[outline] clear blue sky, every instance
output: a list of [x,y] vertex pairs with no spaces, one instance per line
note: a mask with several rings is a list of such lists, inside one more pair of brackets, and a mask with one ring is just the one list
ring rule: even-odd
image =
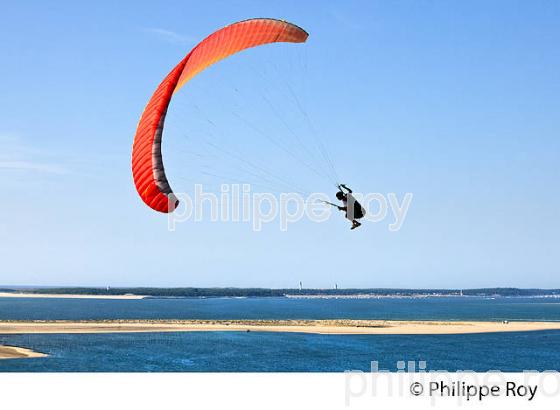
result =
[[[398,1],[331,2],[184,1],[10,2],[3,4],[0,26],[0,285],[220,286],[296,287],[300,280],[309,287],[403,287],[481,287],[490,286],[559,287],[560,177],[560,2],[550,1]],[[306,103],[331,152],[337,152],[337,168],[344,181],[361,191],[415,195],[406,221],[400,232],[389,232],[385,223],[370,224],[352,232],[339,214],[322,224],[298,223],[281,233],[275,224],[256,234],[249,225],[205,222],[180,225],[174,233],[167,230],[167,219],[145,207],[134,190],[130,169],[130,151],[135,128],[143,108],[159,81],[201,38],[226,24],[251,17],[273,17],[295,22],[311,34],[305,50],[308,75]],[[217,67],[180,92],[183,102],[222,105],[204,89],[216,90]],[[175,189],[188,188],[175,174],[184,162],[184,175],[191,175],[189,157],[181,157],[178,139],[170,132],[164,141],[170,157],[170,180]],[[251,87],[252,71],[239,69],[243,57],[223,66],[223,75]],[[249,51],[246,58],[253,64],[260,54]],[[217,109],[212,121],[225,124]],[[228,87],[216,95],[227,97]],[[182,148],[198,143],[195,137]],[[252,152],[266,161],[265,153]],[[265,121],[257,114],[251,121]]]

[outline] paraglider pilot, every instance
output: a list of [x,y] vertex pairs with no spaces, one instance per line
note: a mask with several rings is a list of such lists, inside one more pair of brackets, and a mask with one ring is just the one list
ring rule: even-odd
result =
[[339,211],[345,211],[346,218],[352,222],[351,230],[352,230],[362,225],[356,220],[364,217],[365,211],[361,205],[354,197],[352,194],[352,190],[344,184],[338,185],[339,190],[336,194],[336,198],[342,202],[344,206],[338,206]]

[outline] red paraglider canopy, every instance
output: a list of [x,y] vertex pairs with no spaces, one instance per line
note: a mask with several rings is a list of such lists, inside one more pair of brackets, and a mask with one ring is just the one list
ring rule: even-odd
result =
[[220,29],[209,36],[192,49],[187,55],[167,76],[157,88],[144,110],[137,128],[132,151],[132,170],[134,182],[138,193],[144,202],[154,210],[165,213],[173,212],[179,201],[173,193],[165,174],[162,158],[161,147],[163,129],[166,113],[173,94],[202,70],[219,61],[242,50],[261,45],[278,42],[300,43],[307,41],[308,33],[296,25],[281,20],[259,18],[238,22]]

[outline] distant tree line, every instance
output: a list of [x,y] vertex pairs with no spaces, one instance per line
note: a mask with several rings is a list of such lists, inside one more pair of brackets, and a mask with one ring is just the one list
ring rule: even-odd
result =
[[[326,289],[299,289],[285,288],[281,289],[263,288],[236,288],[232,287],[220,288],[197,288],[193,287],[171,288],[140,287],[118,288],[73,287],[62,287],[58,288],[47,288],[25,289],[24,293],[89,295],[124,295],[129,294],[159,297],[280,297],[286,295],[300,295],[304,296],[315,295],[362,295],[393,296],[456,296],[461,295],[472,296],[547,296],[560,295],[560,289],[535,289],[501,288],[462,289],[396,289],[374,288]],[[22,292],[22,289],[0,289],[0,290],[0,291],[9,292]]]

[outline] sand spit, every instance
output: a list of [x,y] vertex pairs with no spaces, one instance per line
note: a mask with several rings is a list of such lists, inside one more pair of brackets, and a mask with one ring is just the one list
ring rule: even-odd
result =
[[30,349],[20,347],[10,346],[0,346],[0,359],[7,359],[28,358],[32,358],[45,357],[48,355],[38,352],[36,352]]
[[488,322],[466,321],[393,321],[371,320],[106,320],[102,321],[0,321],[0,334],[53,333],[109,333],[132,332],[173,332],[218,331],[293,332],[323,334],[461,334],[503,332],[517,332],[547,330],[560,330],[560,322]]
[[143,299],[147,296],[139,295],[128,294],[122,295],[91,295],[69,294],[40,294],[38,293],[0,292],[0,298],[55,298],[78,299],[113,299],[117,300],[121,299],[128,300],[134,300]]

